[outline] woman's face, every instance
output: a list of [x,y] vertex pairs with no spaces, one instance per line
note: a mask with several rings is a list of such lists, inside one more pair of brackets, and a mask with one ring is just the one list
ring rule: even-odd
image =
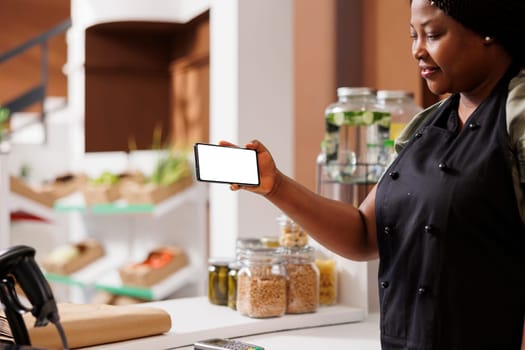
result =
[[426,81],[429,88],[434,94],[438,94],[473,91],[481,85],[489,64],[486,57],[484,38],[463,26],[436,7],[431,5],[429,0],[412,0],[411,5],[411,17],[410,32],[413,39],[412,52],[417,61],[421,71],[421,75]]

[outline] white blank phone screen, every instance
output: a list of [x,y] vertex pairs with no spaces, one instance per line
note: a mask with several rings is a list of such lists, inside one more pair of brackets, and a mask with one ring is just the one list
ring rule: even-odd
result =
[[259,176],[257,162],[257,155],[255,150],[204,144],[196,144],[196,148],[197,176],[199,180],[204,181],[255,185],[259,185]]

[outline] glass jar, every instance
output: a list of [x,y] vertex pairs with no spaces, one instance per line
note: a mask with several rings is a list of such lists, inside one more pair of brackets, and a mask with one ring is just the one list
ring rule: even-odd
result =
[[240,268],[240,264],[237,260],[229,264],[228,281],[228,297],[227,304],[231,309],[236,310],[237,292],[237,275]]
[[313,312],[317,310],[319,303],[319,271],[315,262],[315,249],[309,246],[298,248],[282,248],[281,253],[284,258],[288,277],[287,296],[287,304],[286,313],[291,314],[295,314]]
[[[322,143],[322,151],[325,155],[328,174],[333,181],[344,182],[350,182],[357,176],[367,175],[370,180],[375,180],[380,169],[374,166],[377,162],[384,139],[388,139],[390,118],[388,112],[381,109],[377,103],[375,90],[364,87],[341,87],[337,89],[338,101],[329,105],[325,110],[325,136]],[[358,169],[359,165],[363,165],[363,169]]]
[[305,247],[308,243],[308,236],[306,232],[296,223],[283,213],[282,212],[277,219],[280,229],[279,245],[286,248],[301,247]]
[[228,301],[228,281],[229,265],[232,259],[214,258],[210,258],[208,261],[208,298],[210,303],[218,305],[227,305]]
[[256,248],[261,247],[264,245],[261,239],[262,238],[238,238],[236,241],[236,249],[237,251],[244,248]]
[[286,301],[287,281],[286,270],[281,256],[276,249],[270,248],[244,248],[239,251],[239,261],[241,265],[237,275],[237,309],[241,314],[249,317],[258,318],[276,317],[281,316],[286,312]]
[[337,297],[337,276],[336,263],[335,259],[331,258],[324,259],[318,258],[314,260],[319,271],[320,280],[319,287],[319,305],[332,305],[336,303]]
[[389,138],[391,140],[395,140],[406,125],[414,116],[423,109],[415,103],[413,93],[407,91],[397,90],[379,90],[377,93],[377,97],[378,105],[383,109],[389,112],[391,116]]
[[271,248],[277,248],[280,246],[279,237],[277,236],[263,236],[265,237],[261,237],[261,242],[264,247]]

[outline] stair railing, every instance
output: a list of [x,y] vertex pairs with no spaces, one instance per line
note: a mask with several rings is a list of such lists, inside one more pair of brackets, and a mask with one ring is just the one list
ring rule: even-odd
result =
[[22,93],[13,99],[1,104],[10,111],[10,116],[14,113],[19,112],[37,103],[41,103],[41,116],[40,120],[44,127],[44,140],[47,140],[47,134],[45,124],[46,111],[44,107],[44,103],[46,96],[48,80],[48,73],[49,67],[48,58],[49,54],[48,49],[48,41],[52,38],[64,32],[70,28],[72,24],[70,18],[47,31],[35,37],[12,49],[0,54],[0,64],[12,59],[32,48],[39,45],[41,48],[40,73],[40,82],[35,86]]

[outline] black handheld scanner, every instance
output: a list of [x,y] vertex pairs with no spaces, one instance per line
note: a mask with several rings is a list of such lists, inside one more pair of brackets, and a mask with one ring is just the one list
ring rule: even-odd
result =
[[[30,247],[21,245],[8,248],[0,253],[0,301],[5,307],[5,312],[16,344],[27,345],[31,345],[25,324],[21,315],[26,312],[31,312],[36,319],[35,327],[46,326],[50,320],[53,324],[59,321],[59,316],[56,303],[51,290],[42,272],[34,260],[35,253],[35,249]],[[28,308],[21,303],[17,295],[15,287],[17,282],[31,304],[33,308]]]

